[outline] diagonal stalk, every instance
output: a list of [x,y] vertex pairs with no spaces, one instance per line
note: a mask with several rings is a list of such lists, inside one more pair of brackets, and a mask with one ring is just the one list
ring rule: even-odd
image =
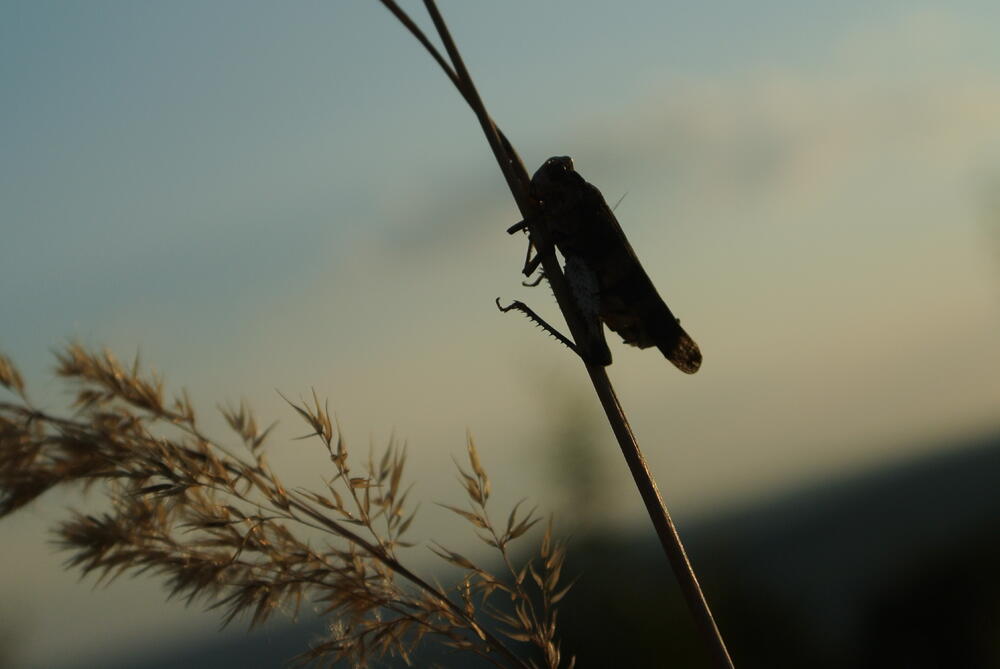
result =
[[[722,669],[733,669],[733,663],[675,526],[644,458],[604,367],[583,361],[642,498],[703,641],[710,653],[715,667]],[[446,25],[433,0],[423,0],[451,61],[451,67],[418,27],[393,0],[380,0],[409,30],[439,64],[475,113],[524,220],[531,222],[538,214],[538,204],[530,197],[530,179],[521,159],[487,112]],[[586,327],[554,253],[544,253],[542,259],[544,271],[558,303],[575,341],[585,341]],[[551,248],[543,227],[529,224],[531,239],[537,248]]]

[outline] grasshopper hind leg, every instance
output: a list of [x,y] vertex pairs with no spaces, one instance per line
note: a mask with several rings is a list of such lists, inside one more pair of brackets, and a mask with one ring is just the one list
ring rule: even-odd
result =
[[505,307],[501,305],[499,298],[496,298],[496,305],[500,311],[505,313],[512,310],[518,311],[522,313],[533,322],[576,354],[580,355],[578,348],[572,341],[550,325],[529,307],[522,302],[515,300]]

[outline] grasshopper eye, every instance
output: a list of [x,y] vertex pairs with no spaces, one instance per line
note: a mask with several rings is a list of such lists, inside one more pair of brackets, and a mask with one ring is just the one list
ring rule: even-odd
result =
[[568,156],[560,156],[552,159],[557,167],[564,172],[569,172],[574,170],[572,159]]
[[561,174],[573,171],[573,163],[571,158],[567,156],[556,156],[548,159],[543,166],[544,169],[554,174]]

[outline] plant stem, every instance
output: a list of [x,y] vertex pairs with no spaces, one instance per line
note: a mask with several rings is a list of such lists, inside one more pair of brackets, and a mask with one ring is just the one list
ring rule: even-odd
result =
[[714,666],[724,669],[730,669],[734,666],[725,644],[672,519],[637,442],[604,367],[588,364],[587,369],[610,424],[639,491],[687,604],[702,637],[712,656]]
[[[583,361],[660,540],[704,643],[710,651],[714,666],[720,669],[732,669],[734,665],[679,536],[604,368]],[[532,243],[538,248],[552,248],[543,226],[531,225],[539,213],[537,204],[530,195],[530,179],[521,159],[489,115],[434,0],[423,0],[451,61],[451,68],[421,31],[392,0],[381,0],[431,54],[449,77],[476,115],[524,220],[529,222]],[[543,269],[575,341],[586,341],[586,326],[554,253],[544,253],[542,259]]]

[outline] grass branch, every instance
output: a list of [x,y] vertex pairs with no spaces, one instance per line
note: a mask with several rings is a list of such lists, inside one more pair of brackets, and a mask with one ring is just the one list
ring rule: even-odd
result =
[[[102,513],[74,513],[57,528],[58,544],[71,554],[66,564],[107,584],[123,573],[150,573],[165,578],[171,597],[221,610],[224,624],[246,615],[251,627],[264,622],[278,609],[296,613],[304,600],[311,600],[328,623],[329,637],[298,657],[302,664],[344,660],[363,667],[388,654],[407,658],[427,634],[452,649],[478,654],[496,666],[510,669],[565,668],[554,637],[554,617],[512,618],[488,600],[496,589],[513,595],[511,604],[526,610],[535,598],[552,603],[563,589],[557,578],[538,583],[537,592],[517,589],[448,548],[434,551],[465,572],[454,594],[416,573],[401,560],[396,549],[414,545],[402,539],[416,511],[406,511],[405,452],[392,439],[380,457],[369,454],[363,476],[354,471],[346,442],[319,398],[292,407],[312,430],[308,437],[322,443],[334,472],[323,492],[286,488],[264,456],[270,428],[261,431],[251,409],[243,402],[238,409],[220,407],[221,414],[246,450],[245,454],[203,431],[186,393],[166,400],[160,377],[121,365],[111,353],[94,354],[73,343],[57,354],[59,375],[77,387],[70,417],[38,409],[28,398],[22,378],[10,360],[0,354],[0,386],[15,395],[14,401],[0,401],[0,519],[25,507],[53,488],[100,486],[111,509]],[[489,483],[470,438],[468,447],[474,477],[460,470],[468,497],[480,512],[466,519],[497,537],[485,514]],[[506,544],[515,537],[509,531],[503,544],[491,543],[508,570],[511,564]],[[303,529],[320,530],[324,547],[313,547]],[[552,550],[548,533],[541,542],[540,559]],[[472,600],[473,583],[481,597]]]

